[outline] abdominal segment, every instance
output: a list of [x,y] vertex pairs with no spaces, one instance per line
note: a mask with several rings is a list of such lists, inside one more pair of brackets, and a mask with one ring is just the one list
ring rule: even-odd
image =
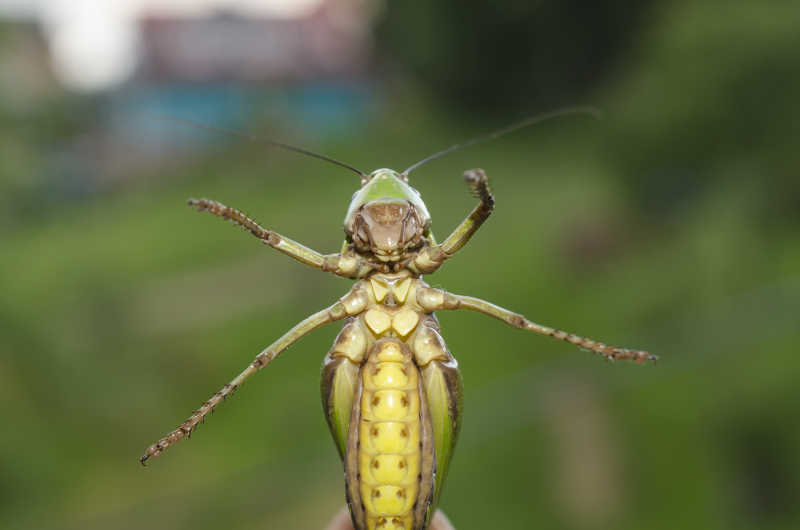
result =
[[348,479],[353,479],[352,467],[357,468],[357,484],[350,484],[351,508],[360,512],[353,504],[359,496],[367,529],[386,530],[408,530],[424,528],[427,517],[427,508],[432,495],[433,450],[426,402],[421,391],[421,380],[419,370],[412,360],[408,347],[398,340],[388,338],[379,341],[372,347],[366,362],[361,369],[361,392],[354,410],[359,416],[352,418],[350,440],[346,462]]

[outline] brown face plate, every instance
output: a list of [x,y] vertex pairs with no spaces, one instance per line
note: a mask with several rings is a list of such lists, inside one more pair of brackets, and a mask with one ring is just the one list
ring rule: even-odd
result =
[[418,245],[422,240],[424,230],[419,221],[419,217],[413,205],[408,201],[400,199],[377,199],[363,205],[356,214],[355,227],[352,237],[355,244],[359,251],[365,252],[371,252],[380,259],[390,261],[399,256],[405,251]]

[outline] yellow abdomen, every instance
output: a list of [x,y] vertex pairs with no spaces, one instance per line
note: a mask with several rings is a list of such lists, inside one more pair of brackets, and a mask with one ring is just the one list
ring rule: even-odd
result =
[[420,410],[418,378],[418,370],[410,358],[404,356],[399,345],[391,341],[387,341],[369,357],[362,371],[361,417],[359,424],[359,435],[358,462],[360,477],[360,492],[365,509],[368,528],[380,530],[407,530],[412,528],[414,504],[418,495],[421,452],[420,445]]

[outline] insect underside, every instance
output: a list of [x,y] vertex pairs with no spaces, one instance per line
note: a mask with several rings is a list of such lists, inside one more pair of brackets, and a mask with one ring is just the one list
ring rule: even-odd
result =
[[344,463],[347,501],[355,530],[423,530],[428,528],[436,509],[461,424],[462,385],[457,363],[442,338],[434,311],[466,309],[492,316],[512,326],[566,341],[609,359],[629,359],[640,363],[657,358],[644,351],[623,349],[531,322],[525,317],[476,298],[454,294],[428,286],[420,277],[433,272],[465,245],[494,209],[494,200],[482,169],[465,172],[466,182],[479,203],[445,241],[437,244],[430,230],[430,217],[419,193],[408,185],[407,175],[417,164],[402,174],[383,168],[368,175],[331,159],[360,174],[363,185],[353,198],[345,220],[346,241],[340,253],[324,255],[262,227],[239,211],[208,199],[190,200],[189,204],[240,225],[266,244],[316,269],[357,280],[349,292],[334,304],[306,318],[259,354],[243,372],[196,410],[182,425],[148,448],[141,460],[143,464],[192,432],[219,403],[295,341],[324,324],[343,319],[344,325],[324,360],[322,372],[322,402],[330,430]]

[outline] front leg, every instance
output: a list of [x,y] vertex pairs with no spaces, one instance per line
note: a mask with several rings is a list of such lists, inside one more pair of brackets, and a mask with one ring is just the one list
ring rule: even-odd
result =
[[488,186],[488,179],[483,169],[473,169],[465,172],[464,177],[472,193],[480,202],[447,238],[440,244],[425,248],[411,261],[409,268],[413,271],[419,273],[431,273],[440,267],[446,259],[450,257],[463,247],[494,210],[494,198]]
[[646,351],[620,348],[587,338],[538,324],[530,321],[523,316],[478,298],[453,294],[439,289],[425,287],[417,292],[417,302],[427,311],[466,309],[482,313],[500,320],[514,327],[526,330],[567,342],[584,349],[600,355],[609,360],[631,360],[641,364],[647,361],[657,361],[658,357]]
[[362,311],[366,305],[368,297],[359,282],[348,294],[335,304],[306,318],[295,326],[280,338],[257,355],[247,368],[208,400],[185,421],[174,430],[149,447],[139,461],[144,465],[149,458],[158,456],[170,446],[190,435],[209,413],[213,412],[217,405],[224,400],[238,388],[247,378],[267,365],[279,354],[299,339],[319,327],[327,323],[339,320]]
[[241,226],[267,245],[305,264],[327,272],[331,272],[337,275],[350,278],[362,278],[373,268],[371,264],[356,254],[332,254],[324,255],[295,241],[270,230],[265,229],[254,220],[239,210],[224,205],[216,201],[208,199],[189,199],[188,204],[200,211],[206,211]]

